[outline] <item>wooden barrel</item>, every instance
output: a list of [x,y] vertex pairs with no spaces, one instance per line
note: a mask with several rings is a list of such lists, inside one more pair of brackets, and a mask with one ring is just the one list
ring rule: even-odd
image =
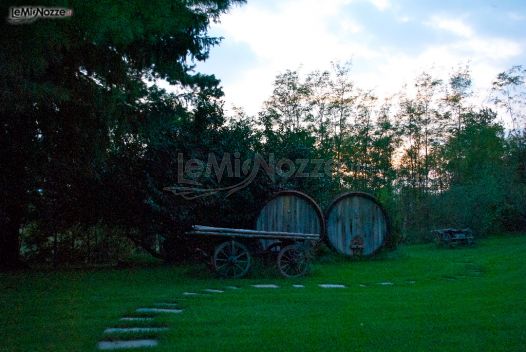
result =
[[350,192],[339,196],[331,203],[326,213],[327,229],[327,238],[331,246],[339,253],[349,256],[356,255],[371,255],[383,245],[389,235],[389,220],[386,212],[379,202],[372,196],[368,194],[360,192]]
[[[257,218],[255,228],[260,231],[277,231],[310,234],[318,234],[322,236],[324,229],[324,219],[322,211],[315,201],[310,197],[303,193],[298,191],[287,190],[276,193],[262,208]],[[265,249],[275,241],[263,240],[262,244]]]

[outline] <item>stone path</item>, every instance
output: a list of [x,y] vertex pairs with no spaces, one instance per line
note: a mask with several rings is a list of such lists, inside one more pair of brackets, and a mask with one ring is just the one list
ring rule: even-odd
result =
[[140,339],[136,340],[130,340],[108,341],[100,341],[97,345],[98,350],[105,350],[126,349],[135,348],[154,347],[158,345],[158,341],[153,339]]
[[318,286],[322,288],[346,288],[346,286],[341,284],[319,284]]
[[184,311],[180,309],[159,308],[138,308],[137,307],[136,312],[141,313],[181,313]]
[[166,331],[169,329],[166,327],[131,327],[127,328],[106,328],[104,331],[105,334],[122,333],[142,333],[157,332]]
[[205,289],[202,291],[210,293],[224,293],[224,291],[223,290],[211,289]]
[[[98,350],[112,350],[154,347],[158,345],[158,339],[150,338],[152,333],[161,333],[169,330],[169,327],[163,326],[133,326],[129,327],[109,327],[105,329],[103,333],[108,336],[108,340],[102,340],[97,343]],[[184,310],[180,308],[178,304],[173,302],[159,302],[150,307],[141,307],[134,310],[138,313],[148,313],[152,316],[137,316],[129,315],[121,317],[119,320],[125,322],[150,322],[155,320],[155,316],[166,313],[178,314],[183,313]],[[183,296],[191,296],[212,297],[211,293],[217,294],[224,293],[226,290],[206,288],[202,290],[203,293],[182,291]],[[109,339],[112,334],[142,334],[140,333],[149,334],[148,338],[144,338],[138,337],[134,339],[120,339],[114,336],[110,341]],[[344,289],[348,287],[343,284],[324,283],[316,285],[325,289]],[[267,284],[254,284],[250,287],[261,289],[277,289],[281,286],[265,283]],[[376,283],[379,285],[386,286],[391,286],[395,284],[389,281]],[[235,286],[226,286],[225,289],[232,290],[239,290],[243,288]],[[288,287],[297,288],[305,288],[305,285],[299,284],[293,284]],[[368,287],[364,284],[358,284],[359,287]],[[414,284],[416,281],[408,281],[408,283]]]
[[153,317],[130,317],[126,316],[121,318],[120,317],[120,321],[149,321],[153,320]]
[[252,287],[257,288],[279,288],[279,286],[274,284],[255,284],[257,285],[252,285]]

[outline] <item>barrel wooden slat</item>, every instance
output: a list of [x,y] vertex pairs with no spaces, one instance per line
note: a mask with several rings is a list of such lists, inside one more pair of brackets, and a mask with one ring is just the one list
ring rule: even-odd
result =
[[[257,218],[255,228],[259,231],[276,231],[322,235],[324,228],[324,221],[323,214],[319,207],[313,199],[303,193],[296,191],[280,191],[273,198],[269,200],[261,210]],[[265,240],[261,243],[265,249],[274,242]]]
[[377,200],[370,195],[359,192],[351,192],[337,197],[331,204],[328,209],[326,217],[327,221],[327,238],[332,247],[341,254],[351,256],[357,253],[351,249],[354,240],[358,237],[363,238],[363,255],[368,255],[372,254],[376,251],[384,244],[389,233],[389,221],[386,212]]

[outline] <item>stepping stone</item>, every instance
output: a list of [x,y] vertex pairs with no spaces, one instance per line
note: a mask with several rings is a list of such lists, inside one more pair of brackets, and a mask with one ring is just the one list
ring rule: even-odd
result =
[[123,317],[119,319],[122,321],[149,321],[153,320],[153,317]]
[[192,292],[183,292],[183,295],[188,296],[192,296],[199,295],[198,293]]
[[303,288],[306,286],[303,285],[295,284],[291,285],[295,288]]
[[359,284],[359,287],[368,287],[364,284]]
[[184,311],[179,309],[159,308],[138,308],[137,307],[136,312],[143,313],[181,313]]
[[106,334],[119,333],[142,333],[157,332],[166,331],[169,329],[166,327],[131,327],[127,328],[108,328],[104,330],[105,335]]
[[341,284],[319,284],[318,286],[322,288],[346,288],[346,286]]
[[158,341],[151,339],[138,339],[136,340],[131,340],[109,341],[100,341],[97,345],[98,350],[108,350],[137,348],[154,347],[158,345]]
[[252,285],[252,287],[257,288],[279,288],[279,286],[274,284],[255,284],[257,285]]
[[227,289],[231,289],[235,290],[240,289],[239,287],[235,286],[226,286]]
[[416,282],[417,281],[409,280],[411,281],[407,281],[407,283],[411,284],[415,284]]
[[202,291],[212,293],[221,293],[225,292],[223,290],[211,289],[205,289]]
[[381,282],[379,283],[378,284],[378,285],[389,286],[394,285],[394,283],[390,282]]

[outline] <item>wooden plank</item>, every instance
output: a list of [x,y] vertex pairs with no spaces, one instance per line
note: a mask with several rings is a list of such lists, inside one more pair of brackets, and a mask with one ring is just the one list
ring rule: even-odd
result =
[[273,231],[262,231],[246,229],[222,228],[218,227],[214,227],[199,225],[192,226],[194,231],[205,232],[223,232],[245,234],[250,234],[257,235],[259,234],[267,236],[278,236],[282,235],[289,236],[310,236],[319,237],[320,235],[316,233],[305,233],[295,232]]
[[261,232],[257,234],[250,233],[234,232],[225,232],[203,231],[191,231],[186,233],[187,235],[198,236],[206,236],[229,237],[241,238],[264,239],[282,239],[305,240],[319,240],[319,235],[307,234],[301,234],[301,236],[295,235],[287,235],[284,233],[278,235],[274,232]]

